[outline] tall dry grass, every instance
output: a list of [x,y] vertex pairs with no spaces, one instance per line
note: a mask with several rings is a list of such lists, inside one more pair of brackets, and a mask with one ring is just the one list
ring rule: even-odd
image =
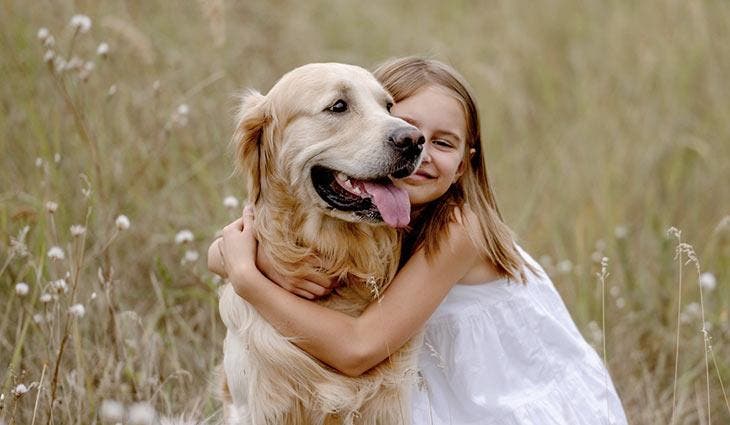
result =
[[[7,0],[0,14],[0,153],[0,423],[102,423],[101,414],[143,424],[153,409],[165,416],[193,409],[215,417],[219,405],[208,390],[212,370],[219,360],[223,330],[216,314],[216,283],[201,257],[216,232],[239,212],[222,204],[226,195],[244,199],[243,183],[231,177],[232,157],[226,146],[232,130],[233,92],[250,86],[265,90],[285,71],[309,61],[340,61],[370,66],[395,55],[430,54],[455,64],[475,87],[481,108],[490,171],[503,212],[528,251],[542,259],[582,331],[605,357],[632,424],[729,423],[730,411],[723,388],[730,381],[728,312],[730,267],[730,83],[730,4],[719,1],[597,1],[554,0],[424,1],[419,3],[294,1],[104,2],[87,1],[32,2]],[[76,13],[88,14],[93,24],[88,32],[75,31],[68,23]],[[686,263],[685,241],[692,245],[699,267]],[[46,27],[56,42],[44,47],[37,33]],[[682,242],[666,232],[672,226],[682,230]],[[109,45],[108,55],[95,53],[102,41]],[[602,257],[610,259],[600,280]],[[43,60],[48,50],[61,59]],[[705,287],[700,309],[700,281]]]

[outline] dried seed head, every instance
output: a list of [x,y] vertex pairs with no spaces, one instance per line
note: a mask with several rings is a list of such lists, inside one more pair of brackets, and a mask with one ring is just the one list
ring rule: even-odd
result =
[[48,250],[47,255],[48,257],[53,260],[64,260],[65,258],[65,254],[62,248],[58,246],[53,246]]
[[48,212],[52,214],[55,213],[58,207],[58,205],[57,203],[52,201],[48,201],[47,203],[46,201],[45,207]]
[[87,16],[82,14],[78,14],[71,17],[70,26],[79,32],[84,33],[88,32],[92,24],[91,19]]
[[38,39],[43,42],[50,36],[50,33],[48,29],[44,27],[42,27],[38,30],[37,35]]
[[196,262],[199,258],[199,253],[195,250],[187,250],[185,253],[183,260],[183,263],[191,263]]
[[123,404],[115,400],[104,400],[101,405],[100,410],[100,415],[103,421],[104,420],[112,423],[123,422],[125,410]]
[[194,236],[192,232],[191,231],[187,229],[183,229],[176,234],[175,239],[175,243],[177,244],[181,244],[191,242],[194,240]]
[[15,285],[15,290],[16,294],[22,297],[23,296],[27,295],[29,292],[29,287],[27,283],[23,282],[20,282]]
[[139,403],[135,403],[130,406],[128,413],[128,419],[130,424],[135,425],[150,425],[154,423],[156,419],[157,413],[153,407],[147,403],[141,402]]
[[85,307],[81,304],[75,304],[68,308],[68,310],[69,314],[77,318],[82,318],[85,314]]
[[703,289],[707,291],[711,291],[715,289],[717,282],[715,277],[713,273],[707,272],[703,272],[699,277],[699,281],[700,285]]
[[109,45],[105,42],[103,42],[98,45],[96,52],[97,54],[98,55],[102,57],[105,58],[108,56],[109,50]]
[[223,201],[223,205],[227,208],[232,209],[238,208],[239,204],[239,202],[237,198],[233,196],[226,196]]
[[127,230],[130,226],[130,221],[126,215],[120,215],[116,218],[115,222],[116,226],[119,230]]
[[83,225],[77,224],[70,226],[70,231],[72,236],[77,237],[82,235],[86,232],[86,228]]

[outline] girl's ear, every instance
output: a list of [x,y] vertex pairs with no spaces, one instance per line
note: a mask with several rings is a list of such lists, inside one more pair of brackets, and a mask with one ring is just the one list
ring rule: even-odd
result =
[[237,116],[237,126],[231,142],[236,147],[236,170],[243,173],[246,179],[248,202],[255,203],[259,198],[261,186],[262,166],[261,147],[264,135],[264,130],[271,120],[271,116],[265,96],[254,90],[246,92],[242,97]]

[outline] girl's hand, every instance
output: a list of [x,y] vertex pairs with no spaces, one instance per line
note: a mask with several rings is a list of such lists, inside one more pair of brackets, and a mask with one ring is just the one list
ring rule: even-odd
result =
[[300,278],[282,275],[276,268],[275,265],[267,255],[262,250],[258,250],[257,265],[260,271],[279,286],[296,295],[311,300],[327,295],[339,284],[336,278],[328,279],[322,275],[316,274],[311,274]]
[[246,282],[252,273],[259,273],[255,261],[258,246],[254,230],[254,212],[252,206],[248,205],[243,210],[242,217],[236,220],[223,228],[222,235],[222,239],[218,244],[222,258],[223,267],[227,276],[237,282]]
[[[257,249],[258,245],[255,236],[253,207],[245,206],[242,217],[223,228],[223,237],[217,241],[218,255],[214,252],[209,253],[209,267],[213,271],[225,277],[237,276],[235,280],[239,286],[251,280],[252,273],[262,273],[276,284],[294,294],[310,300],[327,295],[338,285],[337,279],[329,279],[319,274],[311,274],[300,278],[282,275],[268,256],[261,250]],[[218,256],[222,265],[215,262]],[[214,251],[215,247],[211,245],[209,251]],[[210,267],[212,263],[216,265],[215,269]]]

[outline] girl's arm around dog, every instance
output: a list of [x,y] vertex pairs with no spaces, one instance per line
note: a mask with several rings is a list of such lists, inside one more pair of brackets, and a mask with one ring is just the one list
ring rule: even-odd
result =
[[303,299],[278,286],[260,272],[255,263],[257,244],[253,230],[253,213],[250,209],[244,211],[243,217],[224,228],[221,248],[223,256],[229,261],[224,261],[227,274],[237,294],[247,301],[283,335],[294,338],[293,343],[322,361],[350,376],[358,376],[384,360],[419,331],[452,287],[479,259],[465,227],[459,223],[452,223],[447,236],[442,242],[440,251],[428,260],[422,250],[417,251],[399,272],[380,300],[369,305],[361,316],[354,318]]

